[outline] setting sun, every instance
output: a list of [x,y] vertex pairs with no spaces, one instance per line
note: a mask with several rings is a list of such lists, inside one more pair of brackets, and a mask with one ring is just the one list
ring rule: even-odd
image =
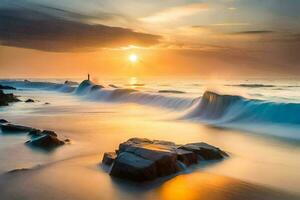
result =
[[130,54],[128,57],[129,61],[133,63],[137,62],[138,60],[138,56],[135,54]]

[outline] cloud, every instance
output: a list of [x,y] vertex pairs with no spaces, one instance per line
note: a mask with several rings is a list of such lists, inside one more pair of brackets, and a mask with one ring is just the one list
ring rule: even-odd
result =
[[161,11],[152,15],[141,19],[142,21],[154,23],[152,22],[165,22],[173,20],[176,20],[180,18],[193,15],[198,13],[201,11],[209,10],[208,9],[208,5],[204,3],[192,3],[194,4],[189,4],[181,6],[172,7]]
[[97,25],[88,24],[82,19],[87,19],[88,16],[49,7],[42,7],[42,9],[37,10],[20,7],[13,8],[0,8],[0,44],[7,46],[11,46],[41,50],[46,51],[64,52],[65,51],[80,51],[93,50],[97,48],[114,47],[119,47],[131,45],[142,46],[150,46],[159,43],[160,36],[144,33],[136,32],[130,29],[109,26],[97,24]]
[[251,30],[249,31],[234,32],[231,34],[244,35],[253,35],[251,34],[255,35],[266,34],[274,33],[274,31],[268,30]]

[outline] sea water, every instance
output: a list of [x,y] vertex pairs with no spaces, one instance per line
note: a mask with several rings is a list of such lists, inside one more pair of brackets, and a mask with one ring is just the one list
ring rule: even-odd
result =
[[[230,154],[230,159],[204,167],[196,167],[191,171],[195,173],[203,171],[226,176],[253,183],[268,186],[295,193],[299,193],[300,177],[299,167],[300,139],[299,129],[300,121],[300,81],[291,79],[273,80],[252,79],[248,80],[241,79],[227,80],[207,80],[199,78],[155,78],[144,79],[132,78],[106,79],[91,82],[71,79],[79,84],[63,84],[66,79],[28,80],[1,80],[0,84],[14,86],[17,90],[5,92],[14,92],[22,101],[30,98],[35,99],[36,103],[29,103],[19,102],[7,107],[0,108],[1,116],[13,123],[31,126],[37,128],[55,130],[61,138],[70,138],[72,142],[50,153],[40,152],[29,148],[23,143],[29,139],[26,135],[9,135],[2,133],[0,137],[0,172],[4,173],[17,168],[30,168],[42,165],[49,165],[78,157],[95,155],[90,166],[98,166],[105,151],[114,151],[120,143],[132,137],[142,137],[172,141],[180,144],[203,141],[222,148]],[[104,171],[96,167],[93,173],[100,173],[107,189],[115,186],[109,184],[110,180],[102,177],[108,176]],[[98,84],[104,87],[94,87]]]

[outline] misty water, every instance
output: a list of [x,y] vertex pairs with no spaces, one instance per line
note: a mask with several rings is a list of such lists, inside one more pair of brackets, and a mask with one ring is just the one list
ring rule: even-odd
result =
[[[185,195],[186,199],[194,199],[193,195],[201,196],[201,192],[197,189],[201,184],[204,178],[214,182],[208,187],[221,190],[233,183],[222,177],[226,177],[245,182],[245,186],[237,185],[253,191],[251,184],[275,189],[299,195],[300,175],[300,136],[299,132],[300,118],[300,95],[299,90],[300,82],[296,80],[225,80],[216,81],[196,79],[144,79],[130,78],[132,79],[108,79],[94,82],[105,87],[92,89],[93,85],[63,85],[64,80],[32,80],[25,82],[21,80],[1,80],[0,84],[10,85],[19,88],[13,92],[22,100],[33,98],[35,103],[18,102],[6,107],[1,107],[1,117],[13,123],[57,132],[62,139],[71,138],[71,144],[65,145],[51,152],[43,152],[32,149],[23,144],[30,138],[25,134],[0,134],[0,173],[5,174],[0,180],[0,188],[4,198],[17,199],[21,197],[27,200],[31,197],[47,199],[62,199],[73,197],[72,199],[176,199]],[[111,178],[101,166],[102,153],[117,149],[119,143],[133,137],[141,137],[171,141],[181,144],[203,141],[223,149],[230,154],[230,158],[220,162],[200,164],[188,169],[178,176],[141,187]],[[36,173],[31,172],[23,177],[5,177],[6,172],[21,168],[31,168],[38,169]],[[208,95],[208,103],[203,104],[204,91],[212,91]],[[80,83],[82,80],[71,80]],[[210,96],[217,93],[217,97]]]

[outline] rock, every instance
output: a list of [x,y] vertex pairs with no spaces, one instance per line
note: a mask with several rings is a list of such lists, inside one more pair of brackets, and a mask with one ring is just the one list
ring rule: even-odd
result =
[[228,156],[228,154],[218,148],[208,144],[202,142],[200,143],[192,143],[181,146],[179,149],[185,149],[183,150],[191,151],[195,153],[205,160],[215,160],[224,158]]
[[9,86],[4,85],[0,85],[0,89],[3,90],[16,90],[16,88]]
[[41,130],[36,129],[31,131],[27,134],[32,137],[37,137],[45,135],[50,135],[56,137],[58,136],[54,131],[46,130],[41,131]]
[[28,133],[29,136],[34,137],[38,137],[43,135],[41,130],[36,129],[31,131]]
[[42,133],[43,135],[47,134],[45,135],[49,135],[57,137],[58,136],[54,131],[48,130],[43,130]]
[[152,180],[157,177],[157,174],[154,162],[150,160],[146,159],[143,158],[132,153],[125,152],[121,152],[123,153],[120,153],[115,161],[111,170],[110,175],[113,176],[125,179],[142,182],[143,181]]
[[19,169],[14,169],[7,172],[5,173],[10,174],[21,173],[26,172],[30,170],[29,168],[21,168]]
[[65,139],[64,142],[66,143],[70,143],[72,141],[69,139]]
[[197,164],[198,162],[198,158],[197,154],[191,151],[189,151],[181,149],[176,149],[177,157],[178,160],[187,166],[189,166],[193,164]]
[[110,87],[115,88],[120,88],[118,86],[111,84],[109,84]]
[[46,105],[47,105],[51,104],[48,102],[43,103]]
[[0,124],[7,123],[8,123],[8,121],[4,119],[0,119]]
[[181,94],[186,93],[184,91],[172,90],[160,90],[157,92],[162,93],[168,93]]
[[20,101],[17,97],[12,94],[5,94],[1,89],[0,91],[0,106],[8,106],[10,102],[11,103],[14,102],[18,102]]
[[59,140],[57,137],[50,135],[46,135],[48,134],[35,138],[31,139],[31,140],[26,142],[26,144],[34,147],[41,148],[46,150],[50,150],[56,147],[58,147],[65,144],[64,141]]
[[36,102],[32,99],[28,99],[24,102],[29,103],[31,103]]
[[91,89],[92,91],[97,90],[99,90],[105,87],[101,85],[93,85]]
[[188,166],[193,164],[197,164],[200,156],[206,160],[221,159],[227,156],[227,154],[221,150],[205,143],[196,143],[184,145],[177,145],[173,142],[157,140],[151,140],[144,138],[132,138],[127,141],[119,145],[119,148],[116,153],[112,152],[105,153],[103,157],[102,163],[108,165],[112,165],[110,173],[111,176],[127,179],[134,181],[149,181],[159,177],[161,177],[173,174],[181,170],[183,165]]
[[2,132],[13,132],[18,133],[23,132],[21,133],[30,132],[34,130],[37,130],[31,127],[24,126],[11,124],[2,124],[1,127]]
[[63,83],[66,85],[72,86],[77,85],[78,85],[78,83],[74,81],[71,81],[67,80]]
[[102,161],[103,164],[111,166],[113,162],[114,162],[117,155],[115,152],[107,152],[105,153],[104,153]]

